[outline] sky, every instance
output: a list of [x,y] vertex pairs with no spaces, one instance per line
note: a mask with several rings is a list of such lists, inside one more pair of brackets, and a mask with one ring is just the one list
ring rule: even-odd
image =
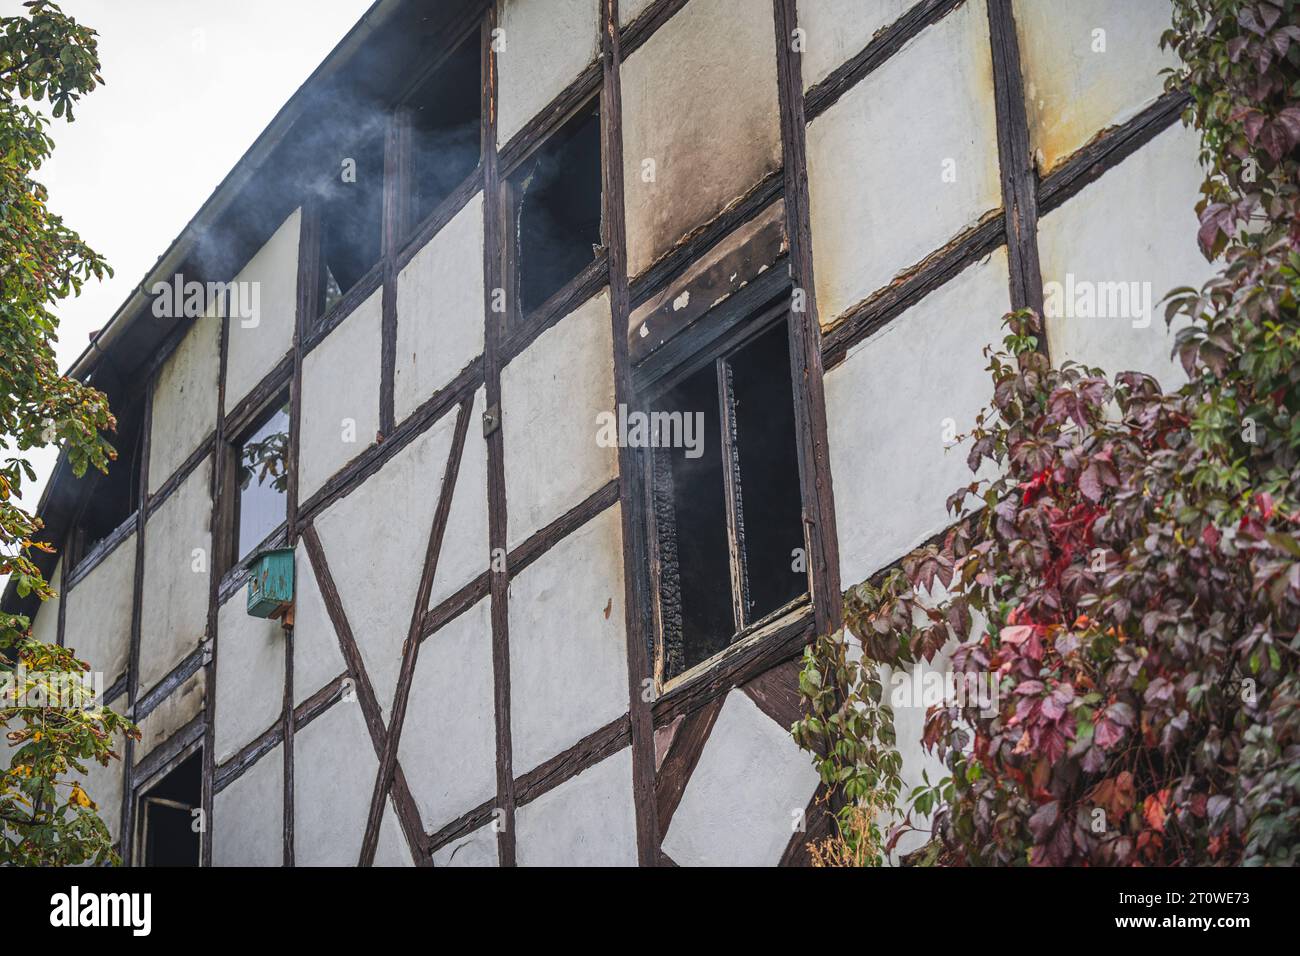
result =
[[[54,155],[35,177],[49,188],[51,209],[109,261],[116,275],[85,287],[79,297],[66,300],[56,309],[60,322],[57,356],[64,371],[88,346],[90,334],[104,326],[284,103],[370,6],[373,0],[59,0],[64,12],[97,31],[104,84],[80,101],[72,125],[56,119],[49,130],[55,141]],[[58,455],[53,448],[32,455],[39,481],[24,488],[23,504],[34,509]],[[21,0],[0,0],[0,17],[22,14]]]

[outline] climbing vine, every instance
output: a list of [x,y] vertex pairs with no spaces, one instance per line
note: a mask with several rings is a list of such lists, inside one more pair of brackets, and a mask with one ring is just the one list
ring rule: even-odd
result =
[[[846,594],[846,631],[820,639],[806,651],[800,687],[808,712],[793,734],[815,756],[839,829],[816,853],[824,863],[881,863],[903,833],[930,817],[930,839],[919,861],[958,864],[1136,865],[1293,864],[1300,858],[1300,328],[1300,16],[1297,1],[1173,0],[1173,25],[1161,41],[1183,61],[1166,82],[1193,98],[1183,120],[1199,129],[1206,175],[1198,208],[1200,248],[1222,268],[1202,289],[1177,289],[1168,296],[1166,318],[1179,327],[1176,350],[1189,381],[1168,394],[1150,376],[1049,363],[1037,346],[1043,328],[1033,312],[1012,313],[1002,347],[987,349],[994,396],[967,437],[970,470],[997,477],[973,481],[948,500],[957,522],[943,538]],[[995,704],[950,698],[928,709],[923,744],[946,765],[949,777],[903,795],[891,710],[883,697],[877,668],[933,660],[945,646],[956,677],[991,681]]]

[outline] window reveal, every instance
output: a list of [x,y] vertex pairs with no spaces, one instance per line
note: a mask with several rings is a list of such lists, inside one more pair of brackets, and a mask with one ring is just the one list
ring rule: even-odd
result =
[[672,387],[653,404],[653,412],[696,416],[703,426],[704,442],[696,449],[658,446],[652,453],[651,509],[657,555],[655,574],[659,606],[659,673],[668,680],[728,647],[741,633],[808,592],[787,323],[783,320],[736,349],[719,356]]

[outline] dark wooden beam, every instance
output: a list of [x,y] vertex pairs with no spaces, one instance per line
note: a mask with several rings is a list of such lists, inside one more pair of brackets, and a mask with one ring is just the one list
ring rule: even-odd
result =
[[430,531],[424,560],[406,637],[383,750],[381,754],[359,861],[360,866],[373,866],[385,804],[389,792],[420,644],[421,627],[429,601],[470,421],[472,403],[468,400],[460,406],[448,459],[444,471],[441,488]]
[[798,451],[809,584],[819,633],[830,633],[842,625],[842,599],[839,574],[839,558],[827,432],[821,333],[816,306],[805,136],[806,129],[800,53],[793,39],[797,23],[795,0],[774,0],[774,13],[783,161],[785,208],[790,249],[790,270],[795,289],[791,307],[790,345],[797,447]]
[[501,388],[505,327],[505,315],[496,311],[497,290],[505,288],[506,277],[502,273],[502,256],[505,233],[497,145],[499,75],[492,34],[497,22],[496,7],[489,12],[482,27],[482,87],[484,203],[484,309],[485,331],[484,377],[487,409],[496,413],[495,424],[487,434],[489,547],[492,558],[489,573],[492,634],[497,793],[497,808],[502,813],[501,826],[497,831],[499,864],[506,867],[515,865],[514,796],[510,710],[510,668],[509,655],[508,574],[495,558],[506,553],[506,490],[504,470],[503,430],[500,426]]
[[[1011,0],[987,0],[992,58],[1001,188],[1008,250],[1011,306],[1013,310],[1032,308],[1041,315],[1043,292],[1037,240],[1038,213],[1037,202],[1038,185],[1029,132],[1018,40]],[[1039,344],[1046,350],[1046,337],[1042,336]]]
[[[645,473],[639,450],[622,443],[618,450],[622,540],[627,668],[633,783],[639,862],[644,866],[654,866],[658,858],[660,838],[655,807],[653,727],[648,689],[653,688],[650,645],[653,631],[649,578]],[[601,132],[604,212],[611,307],[615,407],[633,408],[636,401],[627,333],[631,308],[627,268],[620,68],[622,58],[618,25],[618,0],[605,0],[601,28],[602,95]]]

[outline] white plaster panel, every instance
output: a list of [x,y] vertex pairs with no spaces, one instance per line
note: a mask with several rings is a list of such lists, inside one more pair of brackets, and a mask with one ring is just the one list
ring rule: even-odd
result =
[[377,867],[414,867],[414,861],[391,802],[385,806],[381,822],[373,865]]
[[824,326],[832,324],[839,316],[1001,206],[988,25],[984,0],[970,0],[927,29],[807,126],[811,222],[819,315]]
[[204,460],[147,521],[142,612],[140,635],[139,688],[147,691],[203,641],[206,632],[210,566],[212,560],[210,487],[212,463],[210,457]]
[[483,599],[423,642],[413,676],[403,733],[399,745],[399,758],[428,832],[432,832],[489,799],[496,793],[495,711],[490,601]]
[[306,501],[325,481],[373,444],[379,429],[381,358],[382,290],[376,290],[303,359],[303,392],[299,458],[300,499]]
[[[1171,357],[1176,332],[1166,326],[1161,298],[1175,287],[1199,286],[1213,275],[1214,267],[1200,253],[1196,238],[1198,223],[1195,207],[1203,174],[1198,164],[1199,139],[1195,132],[1176,124],[1039,221],[1039,242],[1049,349],[1053,362],[1072,360],[1101,367],[1109,374],[1135,369],[1155,375],[1166,389],[1178,387],[1186,378],[1179,362]],[[1120,282],[1131,292],[1128,309],[1107,292]],[[1089,311],[1083,296],[1090,289],[1097,307]],[[1148,300],[1149,310],[1141,311],[1133,307],[1139,297]]]
[[863,50],[877,33],[894,22],[914,4],[917,0],[801,0],[798,4],[798,26],[804,30],[804,45],[802,59],[802,73],[805,90],[824,80],[832,71]]
[[277,745],[228,786],[213,796],[213,816],[212,861],[214,866],[275,867],[283,865],[284,754],[281,745]]
[[[96,812],[106,825],[115,844],[120,834],[121,806],[124,782],[124,736],[119,733],[113,739],[113,748],[118,756],[109,760],[107,765],[102,765],[94,760],[81,760],[87,771],[84,775],[71,769],[67,778],[69,782],[77,782],[95,805]],[[7,740],[0,743],[0,772],[8,768],[12,754],[18,748],[10,748]],[[127,697],[123,695],[105,706],[119,714],[123,713],[128,703]]]
[[296,314],[298,257],[301,211],[296,209],[235,277],[237,283],[257,283],[257,315],[247,319],[232,317],[228,323],[228,338],[225,401],[227,410],[232,408],[270,373],[291,347]]
[[[708,222],[782,164],[773,13],[771,0],[692,0],[624,61],[621,70],[628,274],[637,276],[693,229]],[[646,159],[654,162],[653,183],[642,175]]]
[[53,571],[47,580],[50,587],[55,592],[55,597],[40,603],[31,622],[32,639],[48,644],[56,644],[58,640],[58,628],[59,606],[62,596],[61,578],[62,564],[61,558],[56,563]]
[[315,523],[349,623],[380,705],[386,719],[396,686],[404,642],[410,626],[433,519],[456,419],[454,409],[403,449],[377,473],[322,514]]
[[1074,0],[1066,4],[1045,3],[1040,0],[1015,0],[1014,6],[1030,132],[1040,171],[1048,172],[1103,129],[1124,123],[1156,99],[1163,90],[1162,69],[1181,65],[1176,53],[1159,49],[1159,37],[1172,23],[1171,6],[1166,0]]
[[454,218],[417,253],[397,278],[397,337],[394,387],[396,420],[400,423],[482,353],[484,344],[483,231],[482,193],[476,194]]
[[294,734],[294,796],[295,864],[302,866],[356,866],[359,860],[378,763],[359,703],[343,699]]
[[795,823],[813,795],[820,780],[808,754],[800,750],[786,730],[761,711],[742,690],[729,692],[663,839],[663,850],[680,866],[777,866],[792,836]]
[[503,145],[531,119],[575,80],[598,55],[600,12],[598,0],[499,0],[498,21],[504,43],[498,42],[499,97],[498,144]]
[[944,504],[951,493],[975,479],[966,464],[967,445],[946,445],[944,436],[968,432],[979,410],[991,402],[993,387],[982,348],[1000,343],[1005,334],[1000,321],[1010,308],[1006,252],[1001,248],[983,262],[971,266],[850,351],[844,362],[826,373],[825,383],[831,468],[835,491],[841,574],[846,587],[864,580],[952,522]]
[[217,764],[223,763],[280,719],[283,709],[284,694],[286,635],[278,621],[255,617],[247,613],[245,591],[241,589],[218,610],[217,636],[214,746]]
[[177,348],[160,369],[153,395],[149,467],[149,484],[151,493],[160,488],[215,429],[217,414],[220,366],[219,341],[221,322],[218,318],[204,317],[195,320]]
[[490,825],[486,825],[459,839],[451,841],[432,854],[433,867],[497,867],[499,862],[497,835]]
[[509,615],[512,744],[514,772],[520,776],[626,712],[628,701],[621,527],[619,506],[608,508],[560,542],[510,582]]
[[293,676],[295,707],[345,671],[346,667],[339,645],[337,634],[327,612],[314,571],[304,545],[300,541],[295,551],[295,590]]
[[638,862],[634,800],[632,792],[632,765],[630,748],[625,748],[516,809],[517,861],[521,866],[635,866]]
[[608,292],[602,292],[545,332],[502,371],[502,420],[507,501],[507,538],[510,549],[590,495],[617,475],[617,448],[597,445],[598,414],[614,411],[613,352]]
[[620,26],[628,25],[649,8],[653,0],[620,0],[618,13]]
[[133,749],[134,762],[138,764],[147,755],[183,728],[203,710],[206,693],[206,670],[199,668],[165,698],[156,704],[153,710],[145,717],[137,722],[142,736]]
[[134,533],[124,540],[87,575],[68,590],[65,598],[69,604],[65,613],[65,644],[94,670],[102,672],[105,690],[126,672],[130,646],[133,589],[136,555],[136,537]]
[[481,421],[486,405],[485,390],[481,387],[475,395],[471,412],[470,425],[460,463],[430,597],[430,608],[436,606],[471,582],[489,567],[487,480],[487,443],[480,428],[474,426]]

